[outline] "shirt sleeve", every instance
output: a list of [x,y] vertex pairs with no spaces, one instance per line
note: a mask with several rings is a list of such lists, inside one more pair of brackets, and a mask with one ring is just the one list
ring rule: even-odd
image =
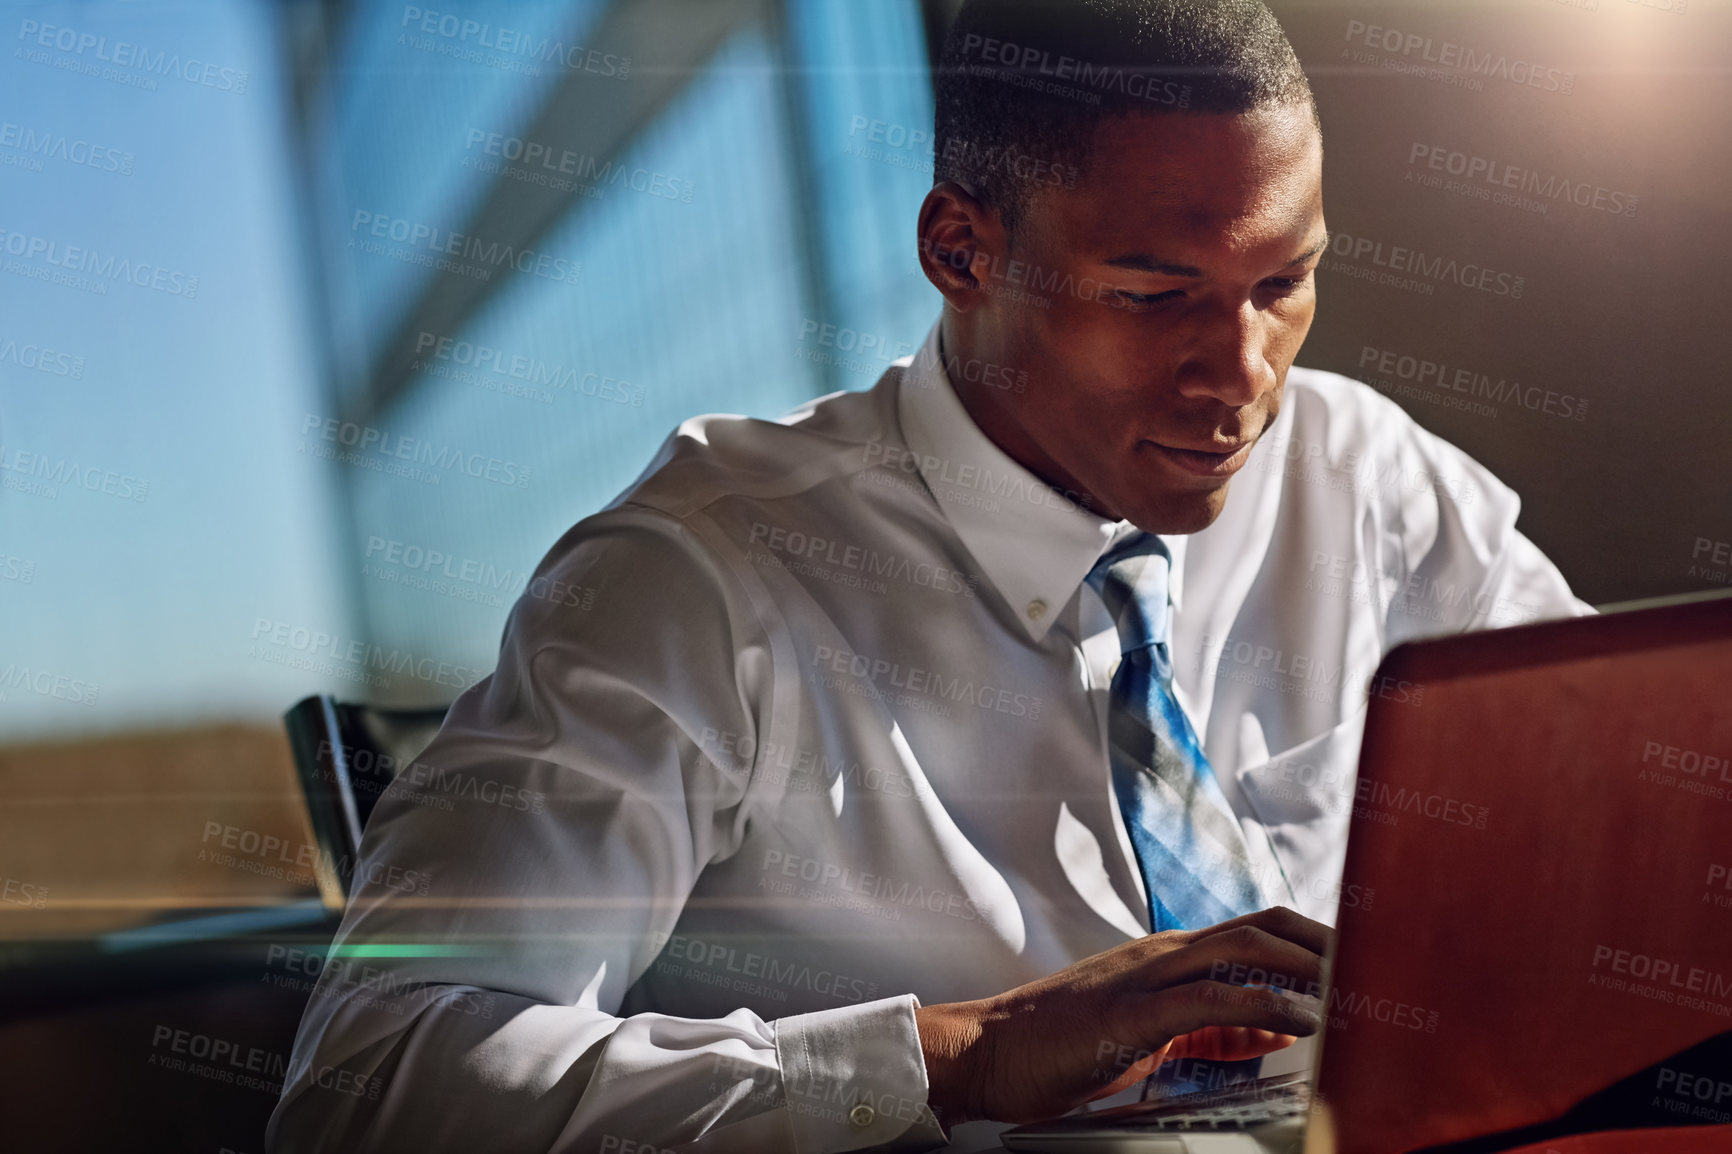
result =
[[1385,569],[1398,575],[1388,609],[1386,650],[1404,641],[1440,634],[1494,628],[1593,613],[1593,608],[1575,596],[1554,564],[1515,526],[1522,506],[1519,496],[1484,466],[1453,445],[1413,425],[1403,446],[1401,478],[1415,482],[1396,504],[1390,519],[1396,554]]
[[763,796],[750,766],[724,766],[700,754],[704,730],[756,734],[770,714],[772,642],[750,601],[685,523],[628,505],[583,522],[551,551],[511,613],[495,674],[461,696],[432,746],[398,775],[369,820],[355,869],[355,892],[307,1007],[267,1139],[270,1151],[571,1151],[931,1149],[945,1141],[930,1112],[912,994],[767,1021],[746,1007],[712,1020],[619,1011],[626,991],[666,943],[701,870],[735,852]]

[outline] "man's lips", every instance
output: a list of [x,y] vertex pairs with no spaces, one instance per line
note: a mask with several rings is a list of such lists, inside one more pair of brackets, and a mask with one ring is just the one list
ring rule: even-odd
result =
[[1255,442],[1254,438],[1218,449],[1190,448],[1166,445],[1146,440],[1142,443],[1149,446],[1163,459],[1182,471],[1197,476],[1220,478],[1229,477],[1243,467]]

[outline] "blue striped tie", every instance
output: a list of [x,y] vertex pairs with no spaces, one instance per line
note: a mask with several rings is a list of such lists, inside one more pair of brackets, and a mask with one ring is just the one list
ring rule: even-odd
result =
[[1252,874],[1243,836],[1196,735],[1171,690],[1172,668],[1168,644],[1170,554],[1158,536],[1138,531],[1110,547],[1086,578],[1115,620],[1123,656],[1111,682],[1108,732],[1112,782],[1147,889],[1152,931],[1200,928],[1261,909],[1264,903]]

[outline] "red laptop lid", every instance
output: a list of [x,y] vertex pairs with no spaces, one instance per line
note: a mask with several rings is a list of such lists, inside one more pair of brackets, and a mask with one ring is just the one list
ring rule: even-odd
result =
[[[1732,599],[1468,635],[1404,646],[1389,654],[1380,675],[1424,685],[1418,700],[1374,699],[1366,728],[1343,883],[1375,886],[1375,903],[1342,908],[1319,1090],[1335,1116],[1340,1154],[1391,1154],[1555,1120],[1592,1095],[1655,1064],[1655,1108],[1718,1090],[1712,1070],[1667,1070],[1665,1059],[1732,1028]],[[1686,1101],[1675,1120],[1683,1126],[1723,1120],[1714,1115],[1691,1116]]]

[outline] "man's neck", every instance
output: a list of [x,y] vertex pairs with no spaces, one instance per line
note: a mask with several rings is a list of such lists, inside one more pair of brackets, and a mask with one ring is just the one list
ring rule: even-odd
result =
[[951,311],[947,308],[940,322],[938,356],[954,392],[969,417],[984,435],[1005,454],[1053,490],[1064,494],[1095,515],[1112,520],[1122,520],[1121,515],[1109,509],[1047,456],[1023,427],[995,403],[990,387],[976,387],[966,379],[966,373],[951,373],[951,364],[965,364],[976,359],[960,338]]

